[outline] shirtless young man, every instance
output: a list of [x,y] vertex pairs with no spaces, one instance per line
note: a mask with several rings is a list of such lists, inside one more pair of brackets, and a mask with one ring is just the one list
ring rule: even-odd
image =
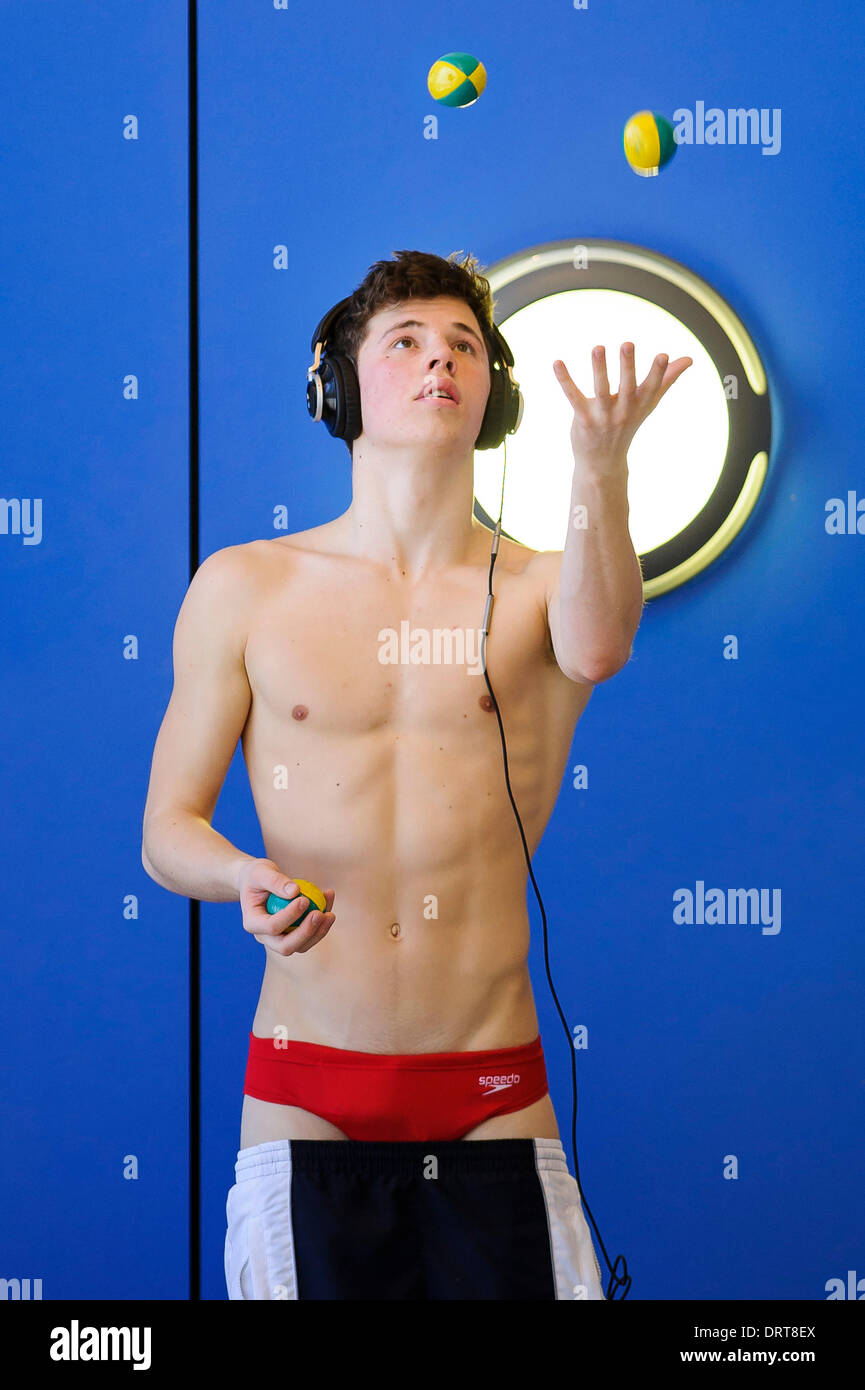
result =
[[[483,317],[492,310],[487,282],[465,268],[416,251],[379,266],[354,343],[364,428],[352,447],[352,502],[342,516],[310,530],[218,550],[200,565],[181,607],[174,638],[174,689],[156,742],[144,818],[143,863],[151,878],[171,891],[206,901],[240,900],[244,927],[265,947],[265,975],[251,1031],[276,1058],[269,1071],[306,1086],[303,1106],[244,1095],[240,1148],[271,1153],[277,1141],[443,1137],[435,1131],[400,1129],[397,1114],[366,1113],[345,1072],[345,1129],[316,1111],[313,1067],[286,1067],[292,1056],[338,1063],[337,1054],[296,1049],[296,1043],[398,1060],[410,1054],[489,1053],[489,1072],[499,1052],[541,1045],[528,965],[527,868],[505,783],[499,727],[481,674],[455,664],[383,664],[381,630],[459,628],[475,635],[483,622],[492,535],[473,518],[473,454],[491,386]],[[586,473],[573,500],[589,504],[590,528],[574,534],[566,586],[560,552],[535,552],[502,538],[494,573],[495,602],[485,660],[505,728],[511,784],[532,854],[557,797],[575,725],[595,687],[625,664],[642,607],[641,571],[627,532],[626,473],[614,480]],[[543,1093],[521,1104],[519,1087],[475,1088],[463,1140],[560,1140],[544,1074]],[[268,858],[245,855],[212,828],[211,818],[239,736]],[[307,899],[267,916],[267,895],[294,896],[292,873],[322,886],[328,908],[291,930]],[[431,382],[455,388],[456,401],[423,396]],[[556,368],[564,390],[577,392],[563,368]],[[604,577],[588,576],[603,555]],[[280,1035],[290,1052],[272,1053]]]

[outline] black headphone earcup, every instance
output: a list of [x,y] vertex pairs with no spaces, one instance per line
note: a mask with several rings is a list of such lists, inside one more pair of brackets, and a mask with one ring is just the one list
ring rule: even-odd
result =
[[343,429],[340,437],[349,444],[362,433],[363,425],[359,382],[354,365],[350,358],[338,354],[335,359],[341,374],[341,394],[343,405]]
[[474,446],[476,450],[498,448],[514,421],[515,413],[510,401],[512,390],[510,379],[505,371],[499,366],[491,367],[490,375],[491,379],[490,392],[480,431]]
[[491,365],[490,372],[490,391],[480,431],[475,442],[475,450],[484,450],[490,448],[497,447],[498,442],[496,438],[501,422],[501,373]]
[[349,443],[356,439],[362,431],[362,416],[359,384],[354,366],[350,359],[340,354],[328,355],[323,359],[319,370],[324,392],[323,420],[330,434]]

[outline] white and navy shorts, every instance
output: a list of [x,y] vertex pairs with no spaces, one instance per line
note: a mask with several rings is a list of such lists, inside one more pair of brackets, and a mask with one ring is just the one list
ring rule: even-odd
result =
[[550,1137],[461,1141],[362,1142],[331,1140],[280,1140],[240,1149],[226,1206],[225,1273],[229,1300],[439,1300],[508,1299],[531,1300],[604,1300],[600,1270],[575,1179],[569,1172],[561,1140]]

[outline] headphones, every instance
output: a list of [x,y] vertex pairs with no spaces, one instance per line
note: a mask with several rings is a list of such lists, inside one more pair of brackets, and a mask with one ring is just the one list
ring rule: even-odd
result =
[[[621,1287],[625,1298],[632,1282],[624,1256],[619,1255],[611,1266],[602,1238],[581,1188],[576,1143],[577,1084],[573,1040],[555,990],[549,966],[546,914],[532,867],[526,838],[511,787],[504,730],[499,707],[486,669],[486,644],[494,598],[491,580],[500,542],[507,454],[506,435],[515,433],[522,419],[524,402],[519,386],[513,375],[514,356],[495,323],[483,336],[492,350],[490,392],[481,428],[474,446],[476,450],[505,446],[500,513],[493,533],[487,595],[481,634],[481,659],[484,678],[497,717],[503,752],[505,783],[519,829],[528,870],[539,904],[543,928],[546,971],[551,992],[568,1040],[573,1092],[572,1137],[575,1177],[581,1201],[591,1221],[611,1275],[605,1298],[615,1298],[615,1291]],[[346,297],[333,307],[318,324],[310,345],[315,357],[307,372],[306,398],[309,415],[316,422],[323,422],[331,435],[350,443],[363,431],[359,384],[354,364],[345,355],[327,352],[327,337],[350,300]],[[600,1270],[593,1250],[593,1257],[600,1281]]]
[[[327,350],[327,340],[336,322],[344,314],[350,296],[333,306],[316,327],[310,346],[314,359],[307,372],[306,400],[309,414],[315,422],[323,421],[330,434],[349,444],[361,434],[363,426],[359,385],[355,366],[347,356]],[[515,433],[522,419],[524,400],[512,371],[514,360],[511,350],[494,323],[484,335],[487,345],[493,349],[490,365],[490,391],[480,431],[474,445],[475,450],[498,448],[507,434]]]

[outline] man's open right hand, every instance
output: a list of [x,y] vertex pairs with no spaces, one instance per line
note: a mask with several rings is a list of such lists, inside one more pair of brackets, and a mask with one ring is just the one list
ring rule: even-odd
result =
[[[237,881],[244,928],[266,948],[284,956],[309,950],[326,936],[335,919],[332,909],[335,890],[324,890],[326,912],[314,909],[300,927],[292,928],[310,904],[309,899],[299,894],[297,885],[269,859],[252,859],[241,866]],[[267,913],[266,904],[270,893],[291,900],[288,906],[273,914]]]

